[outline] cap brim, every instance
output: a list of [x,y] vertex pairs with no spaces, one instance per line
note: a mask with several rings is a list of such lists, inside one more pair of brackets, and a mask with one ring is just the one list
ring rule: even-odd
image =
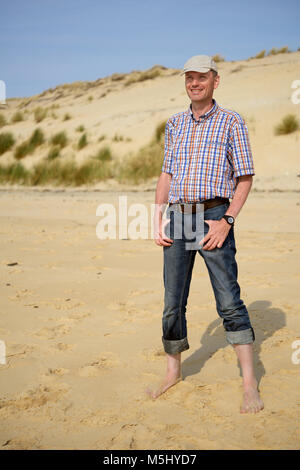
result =
[[205,73],[209,71],[210,70],[211,70],[210,68],[206,67],[202,67],[200,68],[193,68],[183,69],[183,70],[180,74],[180,75],[184,75],[187,72],[193,72],[191,71],[196,72]]

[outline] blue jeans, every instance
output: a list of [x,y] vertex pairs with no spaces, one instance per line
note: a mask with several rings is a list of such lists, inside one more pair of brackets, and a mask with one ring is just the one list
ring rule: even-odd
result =
[[[240,288],[237,280],[238,270],[235,258],[236,250],[234,234],[234,227],[231,228],[221,248],[216,247],[212,250],[204,250],[201,245],[199,249],[186,249],[186,242],[190,241],[185,234],[184,226],[186,215],[179,213],[182,220],[182,238],[174,238],[174,214],[178,218],[172,207],[172,211],[168,206],[167,215],[170,220],[169,228],[170,238],[174,240],[172,245],[168,247],[163,247],[164,259],[164,265],[163,274],[165,291],[162,324],[163,335],[162,340],[165,352],[169,354],[176,354],[189,349],[187,334],[186,309],[196,252],[200,254],[204,260],[208,271],[216,302],[216,309],[223,321],[227,342],[231,344],[251,344],[255,339],[254,331],[251,325],[247,309],[240,297]],[[204,211],[204,220],[220,220],[227,210],[229,202]],[[204,235],[208,233],[209,227],[204,221]],[[191,218],[195,227],[196,214],[190,214]]]

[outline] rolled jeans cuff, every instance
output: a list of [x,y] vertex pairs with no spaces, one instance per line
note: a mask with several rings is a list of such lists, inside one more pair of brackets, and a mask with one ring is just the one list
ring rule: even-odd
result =
[[187,338],[185,338],[178,340],[165,340],[162,336],[162,340],[165,352],[168,354],[172,354],[172,355],[180,353],[190,348],[189,347],[189,346]]
[[255,338],[255,336],[253,328],[243,329],[245,330],[235,331],[226,331],[226,338],[229,344],[249,344],[254,342]]

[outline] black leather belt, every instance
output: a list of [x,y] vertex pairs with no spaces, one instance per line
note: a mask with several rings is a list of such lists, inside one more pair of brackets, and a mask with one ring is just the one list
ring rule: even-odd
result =
[[184,213],[196,213],[198,208],[199,211],[199,206],[203,205],[204,206],[203,210],[205,211],[206,210],[222,204],[229,203],[229,199],[227,198],[221,197],[217,197],[215,198],[196,203],[184,203],[186,204],[178,203],[169,203],[169,207],[174,206],[179,206],[181,212]]

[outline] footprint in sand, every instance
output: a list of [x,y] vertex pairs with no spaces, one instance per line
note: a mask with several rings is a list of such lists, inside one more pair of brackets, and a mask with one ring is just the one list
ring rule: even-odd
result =
[[54,327],[50,328],[45,327],[38,331],[39,332],[34,333],[35,336],[39,336],[46,339],[54,339],[57,337],[68,334],[70,332],[71,328],[67,326],[62,324],[63,325],[58,325]]
[[[14,360],[25,357],[28,353],[32,352],[35,348],[34,346],[30,345],[23,344],[19,344],[15,343],[15,344],[8,343],[6,353],[6,357],[7,359],[11,358]],[[10,359],[7,364],[10,365]]]
[[49,368],[46,374],[44,375],[49,376],[62,376],[68,373],[69,371],[69,369],[59,368]]
[[75,312],[66,317],[54,318],[50,317],[44,320],[47,321],[56,321],[65,322],[76,323],[82,321],[83,319],[91,316],[91,313],[77,313]]
[[72,351],[74,347],[74,345],[70,344],[63,343],[59,343],[54,347],[60,351]]
[[87,412],[84,418],[83,418],[78,421],[82,424],[90,426],[109,426],[117,423],[120,421],[120,417],[117,413],[116,415],[113,409],[110,411],[99,410],[88,413],[89,412]]
[[1,449],[6,450],[25,450],[40,449],[40,445],[38,440],[35,438],[30,439],[21,437],[19,438],[15,437],[7,440],[1,445]]
[[156,293],[154,292],[156,291],[143,289],[141,290],[134,290],[129,293],[130,298],[131,297],[143,295]]
[[64,311],[69,310],[85,305],[85,302],[77,300],[78,299],[62,298],[57,298],[50,301],[41,301],[40,300],[39,305],[41,305],[53,307],[57,310],[62,310]]
[[39,385],[37,388],[26,391],[21,394],[17,395],[15,398],[7,399],[4,398],[0,399],[0,416],[5,417],[29,410],[33,408],[37,408],[45,405],[49,402],[57,402],[70,388],[65,384],[60,384],[58,385],[50,385],[52,386]]
[[120,364],[120,362],[114,354],[110,353],[103,354],[97,359],[87,364],[80,368],[78,372],[79,376],[84,377],[90,377],[97,376],[103,372],[107,372],[113,368]]
[[163,348],[158,348],[154,349],[144,349],[141,353],[141,355],[145,358],[147,362],[150,361],[157,361],[162,359],[160,358],[165,358],[166,356],[165,352]]
[[26,299],[26,298],[31,296],[35,294],[35,291],[25,288],[24,289],[18,290],[15,294],[14,296],[10,296],[9,299],[12,300],[19,300]]

